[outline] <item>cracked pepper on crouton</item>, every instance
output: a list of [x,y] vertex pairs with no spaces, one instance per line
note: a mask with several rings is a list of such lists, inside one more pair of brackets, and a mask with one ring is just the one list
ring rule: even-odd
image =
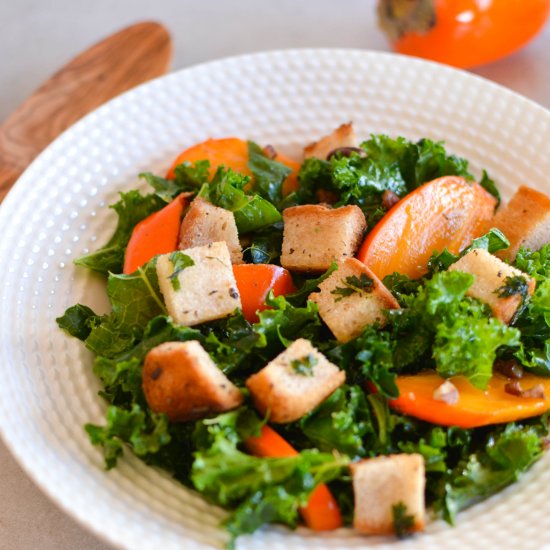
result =
[[364,214],[358,206],[350,205],[334,209],[323,205],[304,205],[288,208],[283,211],[284,228],[281,260],[281,265],[290,270],[305,272],[319,272],[327,270],[333,261],[349,257],[353,257],[361,242],[367,226]]
[[449,271],[461,271],[474,275],[475,279],[467,294],[489,305],[495,317],[508,324],[511,320],[522,303],[524,297],[520,292],[511,294],[505,291],[510,279],[522,277],[524,282],[518,281],[528,295],[532,295],[535,289],[536,283],[534,279],[521,271],[507,264],[484,249],[473,249],[449,267]]
[[171,421],[186,421],[201,418],[210,414],[223,412],[237,407],[243,402],[243,396],[239,389],[233,385],[216,365],[198,341],[188,341],[184,342],[165,342],[150,350],[146,356],[142,373],[143,390],[148,404],[155,413],[165,413]]
[[399,309],[399,304],[391,293],[367,266],[355,258],[350,258],[338,263],[338,268],[329,277],[319,284],[320,292],[310,294],[309,299],[317,303],[320,316],[335,336],[341,342],[346,342],[360,335],[365,327],[376,323],[383,327],[386,319],[385,310],[392,309]]
[[243,263],[243,254],[233,213],[223,208],[215,206],[201,197],[197,197],[192,202],[181,224],[179,249],[185,249],[222,241],[226,242],[233,264]]
[[309,145],[304,148],[304,158],[309,158],[314,157],[322,160],[326,160],[328,155],[336,149],[344,147],[358,147],[359,143],[351,122],[343,124],[331,133],[328,135]]
[[423,457],[419,454],[396,454],[365,459],[351,465],[355,503],[353,525],[355,529],[366,534],[390,534],[394,532],[394,518],[393,507],[400,504],[405,506],[406,514],[415,517],[411,530],[418,531],[424,529],[425,517],[424,488],[425,484],[425,471]]
[[326,357],[314,348],[308,340],[298,339],[260,371],[248,378],[246,385],[250,391],[256,408],[263,415],[269,414],[270,421],[277,423],[288,423],[299,419],[318,405],[340,386],[345,382],[346,374],[335,365],[329,362]]
[[[241,302],[233,272],[228,248],[225,242],[215,242],[208,245],[186,249],[178,252],[161,255],[157,260],[157,272],[160,289],[163,295],[168,312],[177,324],[192,326],[231,315],[237,308],[241,308]],[[188,256],[194,264],[187,267],[176,269],[178,254]]]
[[510,241],[510,248],[499,251],[497,255],[502,258],[509,261],[514,259],[520,247],[524,247],[531,250],[536,251],[544,245],[550,243],[550,197],[538,191],[525,186],[521,186],[506,206],[499,208],[491,224],[502,231]]

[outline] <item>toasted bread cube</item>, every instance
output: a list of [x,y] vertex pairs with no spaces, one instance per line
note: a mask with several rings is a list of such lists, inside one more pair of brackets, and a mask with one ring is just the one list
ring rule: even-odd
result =
[[182,222],[180,232],[180,242],[179,246],[180,250],[222,241],[226,242],[233,264],[243,263],[243,255],[239,239],[238,232],[233,213],[223,208],[215,206],[201,197],[197,197],[191,204]]
[[146,356],[142,373],[142,385],[148,405],[155,413],[165,413],[171,421],[186,421],[204,417],[210,414],[223,412],[237,407],[243,402],[243,396],[239,389],[233,385],[216,365],[198,341],[187,341],[185,342],[165,342],[150,350]]
[[351,122],[343,124],[335,130],[332,133],[309,145],[304,148],[304,158],[316,157],[322,160],[326,160],[329,154],[336,149],[343,147],[358,147],[359,143]]
[[538,191],[525,186],[521,186],[506,206],[499,208],[491,224],[502,231],[510,241],[510,247],[496,254],[503,259],[510,261],[515,258],[520,247],[524,247],[531,250],[536,251],[546,244],[550,243],[550,197]]
[[360,335],[366,326],[377,323],[381,326],[385,324],[386,319],[385,310],[401,308],[391,293],[367,266],[355,258],[350,258],[338,263],[338,269],[319,285],[320,292],[310,294],[309,299],[317,303],[320,315],[339,342],[346,342]]
[[334,209],[328,207],[324,205],[304,205],[288,208],[283,211],[284,228],[281,261],[282,266],[291,270],[306,272],[319,272],[327,270],[333,261],[349,257],[353,257],[362,240],[366,227],[366,222],[364,214],[358,206],[350,205]]
[[308,340],[298,339],[260,371],[248,378],[246,385],[250,391],[257,410],[263,415],[269,414],[270,421],[277,423],[287,423],[297,420],[317,406],[341,385],[345,382],[346,374],[335,365],[329,362],[324,355],[317,351]]
[[505,285],[507,277],[524,277],[528,285],[528,294],[532,296],[536,284],[535,280],[521,271],[507,264],[483,249],[473,249],[449,267],[449,271],[460,271],[470,273],[475,276],[475,281],[466,294],[480,300],[490,306],[495,317],[506,323],[510,322],[522,302],[522,297],[519,293],[506,297],[499,297],[499,290]]
[[177,284],[173,277],[174,266],[170,258],[173,253],[159,256],[157,260],[157,272],[160,289],[164,297],[168,312],[177,324],[191,326],[228,316],[241,306],[241,302],[233,272],[228,248],[225,242],[215,242],[208,245],[186,249],[180,252],[190,257],[194,261],[194,265],[185,268],[176,275]]
[[368,534],[390,534],[394,532],[394,520],[393,507],[401,503],[406,507],[406,514],[414,516],[414,522],[410,530],[417,531],[424,529],[425,517],[424,488],[425,484],[425,471],[423,457],[419,454],[398,454],[365,459],[350,466],[352,474],[355,505],[353,524],[354,528],[360,532]]

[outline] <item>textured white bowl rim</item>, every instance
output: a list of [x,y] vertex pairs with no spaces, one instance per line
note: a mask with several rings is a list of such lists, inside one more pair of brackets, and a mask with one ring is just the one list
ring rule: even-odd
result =
[[[59,410],[41,409],[41,399],[52,405],[42,392],[83,388],[82,382],[90,383],[90,373],[79,373],[74,380],[36,371],[32,358],[58,370],[59,349],[89,362],[89,356],[64,337],[62,344],[49,326],[54,342],[47,345],[31,329],[31,340],[24,340],[26,323],[52,320],[60,311],[51,312],[57,298],[42,299],[37,291],[62,288],[65,280],[72,284],[62,300],[63,306],[75,302],[74,296],[82,296],[83,280],[74,281],[70,260],[102,241],[112,230],[112,219],[102,228],[103,213],[89,208],[112,203],[115,191],[131,189],[132,175],[148,166],[164,168],[177,151],[212,133],[217,136],[233,134],[295,147],[317,137],[351,114],[358,127],[416,138],[425,135],[445,140],[450,150],[470,159],[475,170],[487,165],[507,194],[526,179],[543,190],[549,172],[550,113],[532,101],[477,76],[429,62],[393,54],[355,50],[307,49],[255,53],[198,65],[152,81],[114,99],[67,130],[33,162],[4,201],[0,210],[0,230],[5,237],[0,252],[3,310],[0,315],[2,368],[12,377],[0,391],[0,431],[7,446],[33,481],[70,515],[109,543],[123,547],[152,547],[163,541],[163,529],[173,529],[178,518],[162,507],[150,511],[168,517],[147,542],[135,525],[116,525],[118,510],[109,524],[109,505],[97,516],[89,510],[94,499],[64,491],[61,464],[68,464],[66,473],[74,477],[100,467],[102,461],[97,449],[79,447],[83,440],[66,438],[67,447],[55,448],[50,457],[41,437],[61,418]],[[533,549],[550,540],[539,535],[548,525],[550,494],[546,457],[527,474],[519,485],[460,515],[456,530],[434,523],[425,536],[399,543],[418,548],[435,548],[442,540],[450,548],[484,543],[489,547],[514,546],[514,541]],[[98,142],[105,139],[105,130],[122,123],[125,131],[139,131],[128,118],[139,118],[142,111],[157,115],[158,101],[167,101],[168,109],[181,107],[171,94],[176,87],[199,86],[212,82],[221,85],[224,96],[211,95],[219,103],[208,108],[236,108],[232,116],[245,116],[243,120],[218,118],[198,102],[197,119],[206,123],[181,130],[171,129],[160,143],[158,156],[145,146],[145,158],[130,155],[126,163],[109,157],[109,152],[124,142],[120,134],[107,135],[107,150]],[[295,86],[299,90],[358,91],[351,70],[371,68],[380,83],[400,83],[405,90],[394,112],[364,114],[364,97],[341,98],[344,106],[322,97],[293,96]],[[251,548],[262,542],[272,547],[337,548],[373,545],[392,548],[396,543],[390,539],[361,538],[347,532],[320,537],[302,529],[292,533],[276,527],[243,539],[238,547]],[[278,94],[288,85],[292,88],[285,97],[288,113],[269,113],[269,104],[278,100],[265,89],[268,99],[259,111],[227,103],[227,96],[259,102],[252,85],[242,81],[224,90],[221,77],[236,74],[243,76],[260,88],[266,84],[278,84]],[[162,473],[153,472],[155,482],[165,491],[183,491],[188,511],[198,509],[197,526],[203,521],[207,532],[224,515],[178,487]],[[138,491],[132,484],[121,486],[120,498],[147,522],[148,507],[139,508],[144,495],[150,490],[147,479]],[[79,179],[71,163],[91,146],[97,147],[97,157],[79,166],[85,180],[73,189],[75,195],[90,191],[79,204],[75,197],[58,192],[69,189],[69,178]],[[142,482],[131,475],[137,472],[147,477],[149,469],[127,452],[119,468],[122,477],[115,482]],[[48,212],[66,233],[50,248],[38,244],[23,262],[32,236],[47,243],[54,236],[51,220],[41,208],[42,203],[59,211]],[[191,549],[218,546],[224,539],[223,533],[204,538],[166,540],[166,548],[177,541]],[[404,77],[420,74],[445,87],[446,98],[434,88],[434,103],[428,105],[432,94]],[[281,83],[281,77],[261,72],[265,64],[280,70],[281,64],[310,70]],[[92,388],[83,398],[93,421],[98,421],[105,407]],[[378,89],[367,90],[390,111],[397,98]],[[239,132],[267,122],[274,128],[244,136]],[[427,120],[413,108],[421,106],[442,117]],[[83,221],[82,232],[89,238],[75,239],[73,220]],[[92,179],[87,172],[103,180],[98,189],[85,187]],[[514,512],[515,528],[501,518],[506,510]],[[487,129],[488,140],[471,130],[470,125]],[[50,191],[54,178],[60,178],[59,190]],[[74,419],[58,429],[70,433]],[[154,118],[145,119],[154,132],[163,126],[155,127]],[[168,507],[182,503],[168,495]],[[502,113],[509,113],[518,120],[511,124]],[[301,126],[296,121],[296,112],[305,115]],[[523,145],[527,150],[521,155],[512,150]],[[44,237],[35,234],[45,222]],[[111,172],[102,168],[110,163],[114,166]],[[467,138],[482,143],[473,146]],[[403,104],[404,96],[414,105]],[[49,277],[52,265],[58,270]],[[477,92],[468,100],[468,91]],[[246,125],[246,115],[254,124]],[[405,95],[417,91],[418,97]]]

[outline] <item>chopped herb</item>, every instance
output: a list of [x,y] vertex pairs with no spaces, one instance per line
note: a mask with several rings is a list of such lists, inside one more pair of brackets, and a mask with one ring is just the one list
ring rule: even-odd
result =
[[181,287],[179,279],[179,275],[182,271],[188,267],[195,265],[193,259],[187,255],[181,252],[177,251],[170,255],[169,259],[172,264],[174,268],[174,272],[169,276],[174,291],[178,291]]
[[337,302],[355,293],[362,295],[372,292],[374,285],[374,280],[364,273],[362,273],[359,277],[355,275],[349,276],[342,280],[344,287],[337,287],[330,293],[339,296],[334,300]]
[[407,507],[402,501],[392,506],[394,531],[397,537],[401,539],[411,535],[415,519],[413,515],[407,514]]
[[506,277],[503,286],[499,287],[495,292],[499,298],[505,298],[510,297],[516,295],[520,295],[524,299],[528,296],[529,290],[529,286],[527,281],[525,277],[520,275],[515,275],[517,276]]
[[308,353],[307,355],[301,358],[292,360],[291,362],[291,366],[296,373],[305,376],[313,376],[313,367],[319,362],[316,358],[312,353]]

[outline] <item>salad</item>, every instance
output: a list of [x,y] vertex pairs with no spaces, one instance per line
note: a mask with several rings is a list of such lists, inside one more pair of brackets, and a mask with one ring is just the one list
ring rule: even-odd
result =
[[57,319],[58,325],[96,354],[93,369],[104,385],[100,394],[108,403],[105,425],[85,425],[92,443],[102,448],[107,469],[113,468],[127,447],[148,464],[168,470],[176,479],[230,512],[224,522],[232,546],[236,538],[271,522],[323,531],[351,525],[361,533],[406,536],[423,529],[429,513],[453,523],[459,511],[507,487],[542,456],[546,442],[550,399],[550,198],[525,186],[503,207],[496,186],[485,171],[477,184],[465,160],[448,153],[441,142],[374,135],[360,144],[350,123],[345,125],[305,148],[302,163],[285,157],[273,148],[234,138],[210,139],[182,152],[164,178],[150,173],[139,174],[152,189],[147,195],[137,190],[125,192],[113,207],[119,220],[111,240],[98,250],[76,260],[76,265],[105,274],[112,313],[100,316],[84,304],[75,304]]

